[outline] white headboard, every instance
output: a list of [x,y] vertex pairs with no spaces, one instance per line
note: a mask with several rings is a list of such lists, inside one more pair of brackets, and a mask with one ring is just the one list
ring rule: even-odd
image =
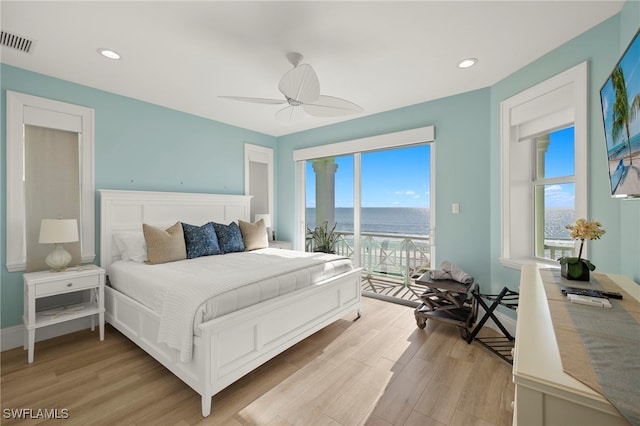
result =
[[100,256],[100,265],[108,271],[109,265],[119,258],[119,253],[113,239],[113,231],[123,231],[142,230],[143,223],[161,227],[168,227],[179,221],[199,226],[211,221],[226,224],[239,220],[250,221],[250,202],[251,196],[237,195],[161,192],[139,191],[99,190],[100,196],[101,213]]

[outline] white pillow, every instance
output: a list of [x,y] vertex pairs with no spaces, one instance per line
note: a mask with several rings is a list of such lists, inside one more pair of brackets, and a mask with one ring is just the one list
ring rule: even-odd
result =
[[145,262],[147,259],[147,247],[145,238],[143,232],[142,231],[118,231],[113,234],[116,245],[120,253],[122,260],[129,260],[137,262]]

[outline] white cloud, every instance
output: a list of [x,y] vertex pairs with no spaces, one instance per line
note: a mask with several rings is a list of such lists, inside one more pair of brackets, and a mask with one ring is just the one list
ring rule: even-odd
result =
[[575,205],[575,194],[567,190],[567,188],[563,188],[562,185],[549,185],[545,187],[545,196],[546,206],[551,208],[555,207],[570,208]]
[[562,191],[562,189],[560,185],[548,185],[550,186],[545,186],[545,193],[552,192]]

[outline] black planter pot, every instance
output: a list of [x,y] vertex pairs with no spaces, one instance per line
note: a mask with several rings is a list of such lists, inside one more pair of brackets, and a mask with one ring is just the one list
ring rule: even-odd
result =
[[[584,281],[590,281],[590,271],[588,266],[582,262],[579,263],[571,265],[565,263],[561,265],[561,275],[565,278],[569,280]],[[569,269],[570,265],[572,269],[577,268],[581,268],[581,273],[577,278],[575,272],[573,277],[569,273]]]

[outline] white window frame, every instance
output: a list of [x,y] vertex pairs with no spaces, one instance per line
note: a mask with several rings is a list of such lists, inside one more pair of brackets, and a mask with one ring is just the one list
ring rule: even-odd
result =
[[[432,265],[436,263],[435,238],[436,225],[435,184],[435,125],[418,128],[330,144],[295,150],[293,154],[293,159],[297,164],[297,183],[296,200],[297,206],[296,221],[297,225],[294,240],[294,247],[298,249],[304,249],[306,230],[305,222],[306,212],[305,202],[306,198],[306,172],[305,161],[327,157],[334,157],[348,155],[354,155],[354,206],[359,206],[361,198],[361,153],[402,147],[427,143],[430,143],[430,245]],[[359,209],[354,209],[354,239],[355,245],[354,250],[355,256],[354,263],[359,266],[360,240],[360,214]]]
[[[536,230],[536,226],[539,222],[540,218],[536,217],[536,215],[542,213],[543,217],[545,213],[544,209],[541,211],[536,204],[536,202],[541,201],[536,198],[536,189],[541,188],[543,199],[545,195],[544,192],[546,186],[553,185],[573,184],[575,190],[575,174],[552,177],[538,177],[534,171],[534,172],[531,184],[531,190],[534,195],[534,199],[533,203],[534,213],[533,220],[534,218],[534,256],[538,259],[549,260],[541,256],[538,256],[537,249],[538,238],[544,239],[544,229],[540,230]],[[536,171],[540,169],[540,164],[537,162],[541,160],[538,143],[539,143],[538,138],[532,138],[532,143],[533,154],[534,162],[533,167]],[[552,131],[548,134],[543,136],[549,141],[550,139],[550,134],[554,132]],[[573,125],[565,127],[568,128],[573,127]],[[542,235],[537,235],[541,232],[542,230]],[[544,251],[544,246],[541,250]]]
[[26,225],[25,190],[24,125],[30,125],[78,133],[80,142],[80,214],[79,223],[80,229],[81,263],[93,262],[95,257],[95,209],[94,180],[94,109],[11,91],[7,91],[6,99],[7,107],[7,162],[7,224],[6,267],[9,272],[26,270]]
[[530,145],[535,137],[570,125],[574,125],[575,203],[575,216],[588,218],[588,121],[588,89],[587,62],[583,62],[529,89],[503,101],[501,107],[501,264],[518,270],[524,264],[535,262],[557,267],[557,261],[535,258],[534,239],[534,200],[532,183],[534,179],[535,152]]

